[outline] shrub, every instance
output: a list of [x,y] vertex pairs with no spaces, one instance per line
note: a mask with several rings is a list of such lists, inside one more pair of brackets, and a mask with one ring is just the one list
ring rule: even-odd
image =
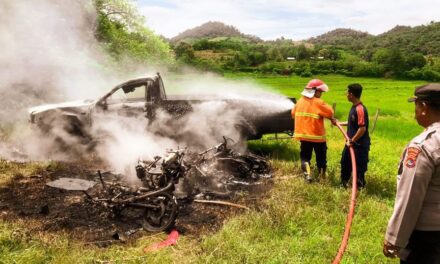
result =
[[411,70],[404,73],[404,77],[410,79],[416,79],[421,80],[419,79],[424,79],[423,74],[423,70],[421,69],[413,68],[415,69],[411,69]]
[[311,71],[309,70],[311,69],[307,69],[303,71],[300,75],[302,77],[311,77],[313,75]]
[[317,72],[327,74],[325,73],[330,73],[334,72],[334,64],[336,64],[332,61],[317,61],[313,66],[313,70],[314,68]]
[[425,69],[424,71],[423,69],[423,78],[424,80],[433,81],[440,81],[440,73],[429,69]]
[[376,63],[361,62],[357,62],[359,63],[354,64],[352,75],[355,76],[375,77],[378,77],[383,76],[384,72],[384,68],[383,66]]

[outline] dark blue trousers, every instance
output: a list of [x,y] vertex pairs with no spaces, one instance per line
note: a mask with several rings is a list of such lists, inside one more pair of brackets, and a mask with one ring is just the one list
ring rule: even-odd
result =
[[440,231],[422,231],[414,230],[410,238],[409,242],[406,248],[411,251],[406,261],[401,260],[400,263],[403,264],[440,264]]
[[[356,158],[357,176],[357,184],[358,188],[363,188],[366,183],[365,178],[365,174],[367,170],[367,167],[369,159],[369,146],[355,145],[353,146]],[[341,164],[341,183],[345,185],[347,184],[351,176],[352,172],[352,165],[350,153],[349,148],[345,146],[342,153]]]
[[310,165],[310,159],[311,161],[313,151],[315,152],[315,156],[317,165],[317,168],[321,169],[325,169],[327,166],[327,161],[326,157],[327,151],[327,146],[326,142],[317,142],[299,141],[301,142],[300,149],[300,158],[302,162],[308,162]]

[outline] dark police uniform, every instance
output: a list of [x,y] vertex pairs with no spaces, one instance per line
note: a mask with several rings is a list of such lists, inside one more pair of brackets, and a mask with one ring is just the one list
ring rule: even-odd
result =
[[[370,148],[370,138],[368,130],[369,124],[368,112],[366,107],[361,103],[352,106],[348,116],[347,130],[347,134],[349,138],[353,138],[359,128],[363,126],[366,128],[366,132],[357,141],[353,143],[353,147],[355,154],[356,158],[357,178],[357,185],[359,189],[365,186],[365,179],[364,175],[367,170],[367,166],[369,159],[368,155]],[[341,182],[345,185],[347,184],[351,176],[352,168],[350,153],[349,148],[345,146],[342,153],[341,164]]]
[[[435,122],[430,125],[419,135],[412,140],[406,148],[400,161],[397,179],[397,191],[393,214],[389,222],[385,237],[386,241],[400,248],[397,254],[401,259],[401,263],[440,263],[440,122]],[[413,101],[417,99],[428,101],[438,105],[440,110],[440,84],[431,84],[417,87]]]

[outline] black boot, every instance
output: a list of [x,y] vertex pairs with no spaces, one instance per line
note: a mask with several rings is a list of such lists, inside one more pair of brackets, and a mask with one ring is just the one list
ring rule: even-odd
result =
[[326,167],[322,168],[319,168],[318,171],[319,171],[318,178],[321,180],[325,180],[326,178]]

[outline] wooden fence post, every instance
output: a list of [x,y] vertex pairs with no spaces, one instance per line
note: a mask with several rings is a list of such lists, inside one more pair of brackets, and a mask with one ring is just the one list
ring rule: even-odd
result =
[[371,134],[374,132],[376,125],[379,115],[380,112],[380,108],[377,108],[373,123],[373,125],[371,129],[371,133],[370,131]]

